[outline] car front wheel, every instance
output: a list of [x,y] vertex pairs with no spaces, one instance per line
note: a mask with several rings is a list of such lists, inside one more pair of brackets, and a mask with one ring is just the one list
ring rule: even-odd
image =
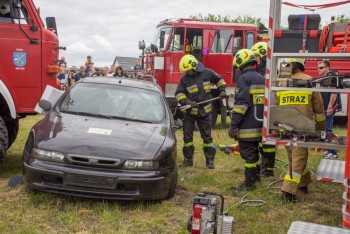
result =
[[171,181],[170,187],[168,192],[167,199],[168,199],[172,198],[175,194],[176,189],[177,185],[178,175],[178,170],[176,165],[175,164],[174,171]]

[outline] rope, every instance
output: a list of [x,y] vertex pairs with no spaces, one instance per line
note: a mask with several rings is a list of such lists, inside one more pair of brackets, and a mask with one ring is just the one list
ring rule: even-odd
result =
[[295,4],[294,4],[287,2],[283,2],[282,4],[293,7],[301,8],[313,11],[316,9],[320,9],[332,7],[339,6],[341,5],[350,3],[350,0],[346,0],[346,1],[330,3],[329,4],[311,5],[305,5],[299,4],[301,5]]
[[215,143],[213,147],[221,151],[222,151],[227,154],[231,154],[229,153],[232,152],[235,154],[239,155],[239,148],[238,144],[234,144],[230,145],[226,144],[222,139],[220,135],[219,131],[213,131],[213,135],[216,135],[219,142],[223,142],[224,143],[219,143],[217,146]]

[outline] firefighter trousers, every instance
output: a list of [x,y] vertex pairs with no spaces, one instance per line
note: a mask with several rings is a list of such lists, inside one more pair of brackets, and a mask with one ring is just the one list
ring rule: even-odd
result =
[[274,145],[270,145],[259,143],[259,149],[260,153],[262,156],[262,160],[260,166],[261,171],[267,170],[272,171],[273,171],[275,164],[276,151],[276,147]]
[[258,160],[259,160],[259,141],[239,141],[239,147],[241,158],[245,160],[245,168],[256,168]]
[[203,148],[210,147],[212,147],[212,143],[213,141],[211,135],[211,115],[209,114],[205,116],[201,117],[196,116],[185,113],[184,115],[183,124],[184,144],[185,146],[189,146],[192,144],[193,146],[193,134],[195,126],[196,121],[197,123],[201,137],[203,140]]
[[[311,178],[310,173],[307,166],[308,154],[308,148],[300,147],[293,147],[291,153],[291,157],[292,157],[291,161],[292,163],[291,171],[289,168],[285,175],[281,191],[287,192],[291,194],[297,195],[298,188],[308,186],[311,182]],[[289,151],[291,147],[286,147],[287,151]]]

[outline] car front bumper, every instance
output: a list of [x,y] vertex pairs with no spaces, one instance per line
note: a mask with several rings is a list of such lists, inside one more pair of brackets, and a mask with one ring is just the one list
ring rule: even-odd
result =
[[25,162],[23,164],[25,174],[24,176],[26,184],[29,189],[53,193],[72,195],[83,197],[107,199],[128,200],[158,200],[167,198],[170,187],[171,181],[174,171],[174,167],[160,171],[134,171],[111,169],[90,168],[72,165],[46,162],[39,160],[34,160],[29,164]]

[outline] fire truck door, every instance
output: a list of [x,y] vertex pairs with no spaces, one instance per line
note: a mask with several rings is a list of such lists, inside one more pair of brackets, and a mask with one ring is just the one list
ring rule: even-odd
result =
[[[9,21],[0,21],[0,49],[1,53],[0,60],[0,78],[4,81],[14,100],[17,109],[17,113],[29,111],[32,112],[36,102],[39,100],[41,93],[41,62],[40,27],[31,27],[36,20],[27,20],[24,18],[31,18],[23,4],[22,7],[17,9],[19,11],[20,19],[9,18]],[[36,39],[38,43],[34,44],[30,42],[29,38]]]
[[205,67],[210,68],[223,77],[228,85],[232,85],[232,64],[233,58],[232,54],[233,42],[233,30],[204,30],[203,41],[203,55],[204,59],[203,59]]

